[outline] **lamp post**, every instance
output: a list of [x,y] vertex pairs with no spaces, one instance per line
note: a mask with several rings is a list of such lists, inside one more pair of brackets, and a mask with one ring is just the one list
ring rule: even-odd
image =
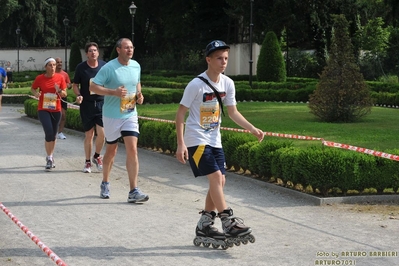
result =
[[250,0],[250,36],[249,40],[250,44],[250,52],[249,69],[249,84],[252,89],[252,67],[253,61],[252,56],[253,52],[252,49],[253,47],[252,43],[253,25],[252,21],[253,9],[253,4],[254,0]]
[[65,28],[65,69],[66,73],[68,71],[67,62],[67,27],[69,23],[69,19],[65,16],[64,21],[63,19],[63,23]]
[[17,40],[17,70],[19,73],[19,52],[20,42],[20,38],[19,36],[21,31],[19,25],[16,30]]
[[132,38],[131,40],[133,44],[134,42],[134,18],[137,8],[137,7],[134,3],[133,1],[132,3],[129,7],[129,11],[132,17]]

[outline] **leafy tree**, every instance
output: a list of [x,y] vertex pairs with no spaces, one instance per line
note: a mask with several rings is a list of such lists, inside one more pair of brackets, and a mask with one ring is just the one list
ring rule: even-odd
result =
[[[369,20],[383,17],[384,27],[391,26],[395,27],[398,22],[399,0],[306,0],[302,1],[290,0],[253,1],[231,0],[134,0],[138,8],[134,19],[135,41],[135,58],[143,62],[143,58],[160,62],[159,66],[169,60],[168,65],[172,69],[185,68],[185,62],[193,55],[201,56],[203,48],[211,39],[221,39],[230,44],[249,42],[250,18],[252,13],[253,36],[252,41],[259,44],[263,42],[266,32],[273,31],[280,38],[284,28],[286,46],[283,50],[297,49],[304,50],[315,49],[318,60],[318,70],[314,73],[320,73],[328,55],[326,51],[331,42],[332,14],[344,14],[350,24],[349,34],[352,38],[359,27],[366,25]],[[64,45],[65,28],[62,21],[66,15],[69,20],[67,40],[68,45],[76,41],[82,48],[87,41],[94,41],[110,52],[116,40],[122,37],[130,37],[132,18],[128,11],[131,1],[118,1],[110,8],[109,0],[71,0],[67,1],[53,0],[1,0],[2,15],[0,19],[0,47],[7,48],[16,47],[17,42],[16,29],[19,25],[21,30],[20,38],[22,47],[55,47]],[[355,42],[355,55],[363,47]],[[252,3],[254,12],[249,12]]]
[[389,34],[389,30],[387,27],[383,27],[385,23],[381,17],[377,17],[377,18],[369,20],[367,24],[362,29],[363,33],[362,34],[363,38],[362,39],[363,49],[368,51],[375,56],[379,56],[385,53],[388,46]]
[[7,20],[9,15],[13,13],[14,11],[18,9],[18,1],[16,0],[3,0],[6,2],[1,1],[1,6],[2,14],[0,17],[0,23],[1,23],[6,20]]
[[286,72],[285,65],[283,57],[279,43],[276,34],[271,31],[267,33],[263,43],[261,49],[258,60],[257,67],[257,77],[258,81],[281,82],[286,82]]
[[362,65],[367,67],[373,72],[369,74],[369,78],[377,78],[378,76],[385,75],[384,71],[382,67],[381,60],[386,54],[387,50],[389,41],[390,29],[384,26],[384,22],[381,17],[377,17],[377,18],[369,20],[365,26],[360,29],[361,33],[360,38],[364,52],[362,60]]
[[309,100],[309,106],[311,113],[318,117],[323,121],[328,122],[353,122],[370,113],[371,111],[372,101],[370,96],[370,92],[357,65],[356,65],[351,43],[348,32],[348,22],[343,15],[337,15],[335,18],[334,28],[329,58],[315,90]]
[[390,74],[399,74],[399,65],[398,67],[399,61],[399,28],[390,28],[390,32],[389,45],[386,52],[387,53],[384,61],[384,65]]
[[56,5],[58,1],[46,0],[27,0],[23,2],[21,0],[22,5],[21,9],[19,9],[16,15],[20,17],[21,21],[21,38],[30,46],[53,47],[59,44],[57,33],[57,7]]
[[389,11],[386,17],[387,23],[389,20],[390,24],[394,27],[397,27],[398,25],[399,6],[399,1],[397,0],[384,0],[386,7]]
[[18,26],[20,27],[20,34],[21,46],[42,47],[53,47],[58,46],[60,42],[61,31],[62,19],[61,22],[57,21],[59,0],[28,0],[22,1],[6,0],[1,2],[2,15],[0,19],[0,27],[2,30],[0,33],[0,45],[3,47],[15,47],[17,43],[17,39],[15,31]]
[[69,70],[71,71],[75,71],[77,65],[83,61],[82,58],[82,56],[80,51],[80,47],[75,41],[71,46],[70,56],[69,65]]

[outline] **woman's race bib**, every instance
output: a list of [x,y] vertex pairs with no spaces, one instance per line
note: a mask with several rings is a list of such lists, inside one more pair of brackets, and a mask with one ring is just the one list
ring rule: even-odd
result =
[[57,95],[54,93],[45,93],[43,96],[43,103],[42,108],[45,109],[51,110],[55,110],[57,105]]

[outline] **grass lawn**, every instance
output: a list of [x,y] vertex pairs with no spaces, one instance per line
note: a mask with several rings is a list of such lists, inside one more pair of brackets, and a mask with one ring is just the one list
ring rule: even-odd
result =
[[[373,107],[371,114],[365,117],[361,121],[354,123],[331,123],[319,122],[316,117],[310,114],[310,110],[306,104],[296,103],[249,102],[248,102],[237,103],[239,111],[252,123],[259,128],[266,132],[282,133],[302,135],[324,138],[325,140],[348,144],[355,146],[383,151],[390,149],[398,148],[399,124],[399,110],[392,108]],[[139,115],[170,120],[174,120],[178,104],[144,105],[138,107]],[[223,118],[222,127],[240,128],[232,121],[227,116]],[[317,145],[321,141],[311,141],[293,140],[294,144],[301,146],[312,145]]]

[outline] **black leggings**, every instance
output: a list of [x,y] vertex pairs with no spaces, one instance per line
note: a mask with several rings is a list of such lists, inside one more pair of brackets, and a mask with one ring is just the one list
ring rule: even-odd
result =
[[42,125],[43,129],[45,133],[45,141],[48,142],[55,141],[59,126],[61,118],[61,112],[50,112],[42,110],[38,110],[38,117]]

